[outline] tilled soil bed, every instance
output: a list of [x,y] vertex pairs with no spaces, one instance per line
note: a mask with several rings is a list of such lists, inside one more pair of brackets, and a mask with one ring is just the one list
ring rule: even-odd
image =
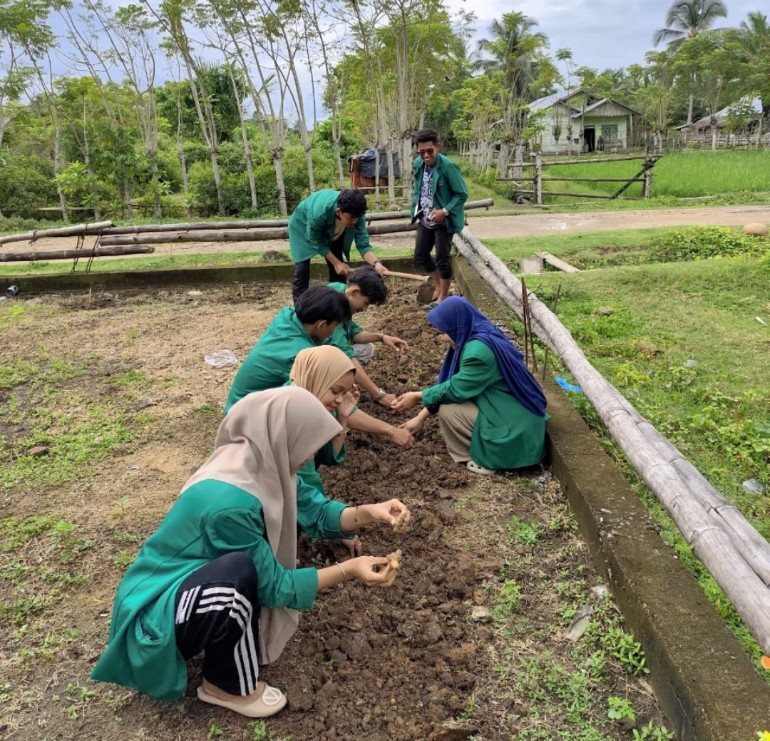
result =
[[[328,495],[353,505],[398,496],[413,510],[413,525],[405,536],[374,529],[361,532],[366,552],[383,555],[399,547],[404,553],[402,569],[393,588],[383,590],[348,584],[319,595],[315,608],[301,617],[300,630],[277,663],[264,669],[263,678],[288,693],[289,707],[265,726],[195,700],[200,666],[193,661],[188,692],[180,703],[157,703],[127,689],[90,682],[87,675],[106,641],[112,597],[123,571],[170,506],[186,478],[207,457],[235,368],[215,370],[203,362],[206,354],[227,347],[242,359],[279,308],[290,301],[289,286],[239,285],[201,289],[171,287],[164,291],[46,296],[0,308],[4,350],[0,380],[0,451],[5,472],[0,492],[0,737],[19,739],[253,739],[410,741],[417,739],[629,738],[629,731],[607,717],[608,697],[629,698],[639,722],[662,722],[648,686],[609,655],[601,662],[594,656],[606,645],[597,627],[569,641],[564,634],[579,608],[593,603],[598,626],[617,623],[617,616],[587,562],[589,558],[557,485],[544,468],[480,478],[451,463],[433,419],[410,450],[402,451],[383,439],[351,433],[346,463],[322,472]],[[433,383],[444,347],[416,304],[413,286],[393,285],[389,302],[358,319],[366,328],[400,335],[411,344],[403,360],[381,347],[367,371],[381,386],[396,393]],[[339,543],[300,541],[300,563],[322,565],[345,557]],[[398,423],[405,419],[364,400],[365,411]]]

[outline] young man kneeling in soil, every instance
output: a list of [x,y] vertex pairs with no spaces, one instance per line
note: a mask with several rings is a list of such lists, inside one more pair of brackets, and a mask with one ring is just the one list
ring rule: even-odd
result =
[[[225,406],[225,413],[238,401],[253,392],[283,386],[288,381],[295,357],[302,349],[328,344],[336,345],[351,358],[356,368],[356,383],[382,403],[393,401],[374,384],[354,357],[354,351],[347,341],[343,330],[338,336],[339,346],[333,336],[338,326],[351,319],[351,305],[345,293],[327,286],[315,286],[308,289],[299,299],[295,307],[286,307],[279,312],[243,362],[234,379]],[[400,447],[411,447],[414,441],[410,432],[377,419],[358,409],[350,416],[349,425],[351,429],[384,436]]]

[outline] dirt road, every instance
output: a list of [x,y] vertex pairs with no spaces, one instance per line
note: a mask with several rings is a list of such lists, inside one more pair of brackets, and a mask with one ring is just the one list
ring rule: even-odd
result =
[[[770,206],[739,206],[588,212],[578,213],[549,213],[538,210],[530,213],[505,216],[489,216],[481,211],[469,211],[468,216],[469,226],[474,235],[481,239],[490,239],[542,235],[560,232],[587,232],[669,226],[706,225],[740,226],[753,222],[770,222]],[[263,251],[268,249],[287,250],[287,241],[266,241],[262,242],[201,242],[186,244],[169,244],[155,245],[155,255],[175,255],[211,252]],[[39,239],[32,246],[22,242],[0,246],[0,252],[40,251],[73,249],[77,244],[74,238]],[[391,235],[377,235],[372,241],[388,250],[402,250],[412,248],[414,236],[412,232],[403,232]],[[92,245],[93,237],[86,238],[86,249]],[[99,258],[102,260],[127,258]]]

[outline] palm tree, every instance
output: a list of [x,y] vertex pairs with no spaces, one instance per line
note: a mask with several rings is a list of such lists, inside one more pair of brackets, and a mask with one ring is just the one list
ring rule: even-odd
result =
[[[663,42],[668,42],[668,49],[673,52],[687,39],[696,37],[702,32],[710,29],[716,20],[727,16],[727,9],[725,3],[720,0],[676,0],[669,9],[666,16],[666,27],[655,32],[653,42],[656,47]],[[690,93],[688,108],[687,124],[692,123],[693,107],[693,95]]]
[[490,26],[492,38],[482,39],[478,42],[478,52],[489,56],[480,58],[475,66],[488,74],[503,72],[506,86],[517,97],[527,97],[529,85],[536,75],[536,59],[539,53],[547,44],[547,37],[541,32],[532,32],[538,23],[521,12],[504,13],[501,20],[494,19]]
[[666,27],[655,32],[653,42],[656,47],[663,42],[668,42],[668,49],[673,52],[685,40],[696,36],[700,33],[711,28],[716,20],[727,16],[727,7],[721,0],[678,0],[671,5],[666,16]]
[[764,118],[770,117],[770,62],[770,22],[767,16],[757,11],[748,13],[747,21],[742,21],[739,28],[739,32],[742,45],[745,50],[747,58],[756,74],[756,87],[762,103],[762,114]]

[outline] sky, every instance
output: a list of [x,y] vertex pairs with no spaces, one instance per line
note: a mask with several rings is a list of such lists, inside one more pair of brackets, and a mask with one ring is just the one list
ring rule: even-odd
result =
[[[537,29],[549,38],[551,54],[562,47],[572,49],[574,63],[578,66],[588,66],[600,69],[625,67],[632,63],[644,63],[644,54],[654,48],[652,41],[655,31],[665,26],[665,16],[673,0],[519,0],[515,3],[508,0],[485,0],[481,2],[466,0],[446,0],[451,9],[473,10],[477,15],[475,39],[486,37],[490,21],[501,17],[505,12],[518,11],[537,21]],[[728,10],[728,17],[720,21],[717,26],[738,26],[752,10],[768,13],[767,0],[724,0]]]

